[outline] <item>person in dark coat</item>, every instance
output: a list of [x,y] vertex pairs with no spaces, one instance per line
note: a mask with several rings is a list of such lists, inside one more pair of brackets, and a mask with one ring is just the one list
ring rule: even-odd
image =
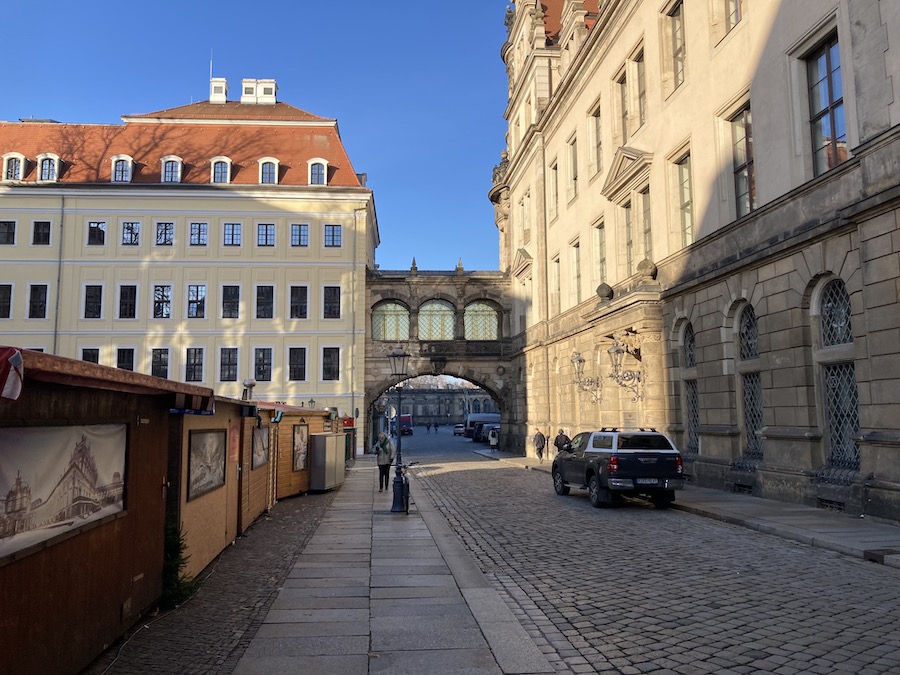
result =
[[546,445],[546,438],[538,428],[535,428],[535,433],[533,437],[533,443],[536,455],[542,464],[544,449]]
[[563,429],[560,429],[558,434],[554,440],[554,445],[558,453],[563,450],[564,444],[569,443],[571,439],[564,433]]

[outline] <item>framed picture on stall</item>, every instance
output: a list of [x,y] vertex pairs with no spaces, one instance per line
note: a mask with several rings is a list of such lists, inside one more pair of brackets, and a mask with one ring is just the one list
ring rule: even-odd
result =
[[189,438],[188,483],[187,499],[191,500],[225,485],[226,439],[227,435],[226,430],[214,430],[191,431]]
[[306,469],[307,456],[309,436],[308,425],[294,425],[293,430],[293,471],[301,471]]

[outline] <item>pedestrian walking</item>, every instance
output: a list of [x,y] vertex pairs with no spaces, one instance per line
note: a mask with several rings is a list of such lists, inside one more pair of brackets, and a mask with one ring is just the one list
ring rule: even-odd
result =
[[431,429],[431,425],[432,426],[430,422],[429,421],[426,425],[426,432],[429,433],[430,433]]
[[394,460],[395,452],[394,445],[384,432],[380,432],[378,440],[373,449],[376,456],[376,462],[379,472],[379,492],[387,490],[389,481],[389,474],[390,468]]
[[499,439],[499,428],[491,428],[488,433],[488,439],[491,451],[495,451],[498,449]]
[[565,444],[570,442],[570,438],[564,433],[563,429],[560,429],[558,434],[554,440],[554,445],[558,453],[563,450],[563,447]]
[[536,455],[542,464],[543,459],[543,454],[546,443],[546,438],[538,428],[535,428],[535,433],[533,437],[533,443]]

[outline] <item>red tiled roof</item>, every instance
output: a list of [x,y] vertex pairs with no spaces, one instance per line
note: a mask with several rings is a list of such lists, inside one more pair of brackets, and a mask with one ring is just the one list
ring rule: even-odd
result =
[[[360,183],[340,139],[336,124],[332,120],[315,116],[286,104],[213,104],[203,102],[159,112],[125,117],[136,120],[122,125],[99,125],[48,123],[0,123],[0,155],[10,152],[22,153],[28,160],[24,182],[36,182],[38,175],[35,158],[42,153],[57,154],[62,162],[58,183],[109,183],[111,178],[113,155],[129,155],[134,161],[132,184],[155,184],[161,182],[161,158],[174,154],[183,160],[182,184],[210,184],[211,158],[224,155],[232,160],[231,185],[259,185],[259,160],[270,156],[280,161],[278,185],[302,186],[308,184],[308,159],[321,158],[328,162],[328,186],[359,187]],[[229,125],[226,118],[240,123]]]
[[[542,0],[541,5],[544,15],[545,33],[548,39],[551,44],[556,44],[558,40],[561,27],[562,11],[565,0]],[[598,11],[598,0],[585,0],[584,5],[585,10],[590,14],[596,15]],[[595,24],[593,19],[589,18],[585,21],[589,30]]]

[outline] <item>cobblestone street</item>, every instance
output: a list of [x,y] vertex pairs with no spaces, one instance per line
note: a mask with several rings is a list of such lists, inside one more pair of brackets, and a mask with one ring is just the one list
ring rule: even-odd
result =
[[457,437],[419,435],[404,441],[406,461],[420,461],[415,478],[440,509],[488,577],[500,588],[519,619],[560,671],[629,673],[880,673],[900,671],[900,582],[896,570],[677,511],[659,511],[637,500],[617,509],[593,509],[582,490],[565,497],[555,495],[549,475],[510,467],[466,452],[473,442]]

